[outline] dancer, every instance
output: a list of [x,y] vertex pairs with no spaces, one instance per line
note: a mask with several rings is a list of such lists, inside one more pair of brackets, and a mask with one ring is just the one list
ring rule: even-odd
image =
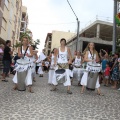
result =
[[36,62],[38,59],[38,54],[37,56],[38,51],[35,50],[35,45],[30,46],[32,47],[33,51],[33,62],[32,73],[33,81],[36,82],[35,78],[36,76]]
[[49,63],[48,59],[46,59],[45,64],[44,71],[47,72],[49,71]]
[[[29,41],[27,37],[23,37],[22,40],[22,44],[21,48],[18,48],[18,56],[21,58],[23,58],[30,61],[31,63],[31,59],[33,56],[33,51],[31,46],[27,46],[29,45]],[[26,78],[26,86],[29,86],[29,92],[32,93],[33,93],[32,86],[32,80],[31,75],[32,77],[32,73],[31,69],[28,69],[27,75]],[[12,89],[16,90],[17,88],[17,82],[18,84],[17,75],[17,71],[16,74],[13,79],[13,81],[15,84],[14,88]]]
[[44,61],[42,61],[46,59],[46,56],[44,54],[44,49],[40,54],[37,61],[35,62],[38,63],[39,63],[39,67],[38,71],[39,77],[43,77],[43,72],[44,74],[43,70],[43,67]]
[[54,63],[55,51],[58,49],[54,48],[51,55],[50,54],[49,58],[51,62],[49,71],[48,84],[52,84],[52,80],[55,79],[56,79],[55,72],[56,66],[55,68]]
[[39,77],[43,77],[44,72],[43,71],[43,61],[40,61],[39,63],[39,67],[38,71]]
[[75,74],[76,72],[79,77],[78,80],[78,85],[80,85],[80,81],[81,79],[80,78],[82,74],[80,70],[81,64],[82,66],[82,61],[81,52],[79,51],[77,51],[77,55],[73,58],[73,63],[74,67],[73,71]]
[[[99,58],[98,53],[95,49],[94,43],[89,43],[87,47],[84,52],[85,53],[84,60],[86,62],[88,63],[86,64],[94,62],[96,63],[99,62]],[[87,84],[88,72],[84,72],[83,76],[81,80],[82,89],[81,92],[82,94],[84,91],[84,89]],[[101,94],[99,80],[99,76],[98,76],[96,84],[97,92],[98,95],[102,95],[104,94]]]
[[[60,49],[56,51],[54,62],[54,65],[57,65],[58,63],[58,67],[61,68],[62,66],[62,69],[65,69],[66,73],[65,79],[66,77],[66,83],[65,81],[64,86],[67,86],[67,92],[68,94],[72,94],[72,92],[70,90],[71,83],[69,73],[69,64],[71,64],[71,62],[72,58],[70,49],[67,47],[66,46],[66,41],[63,37],[60,41],[60,45],[61,44],[59,48]],[[50,91],[56,91],[56,85],[59,83],[55,80],[57,79],[53,79],[52,84],[53,82],[54,88]],[[69,62],[67,57],[67,55],[69,58]],[[58,55],[58,59],[57,61],[57,57]]]

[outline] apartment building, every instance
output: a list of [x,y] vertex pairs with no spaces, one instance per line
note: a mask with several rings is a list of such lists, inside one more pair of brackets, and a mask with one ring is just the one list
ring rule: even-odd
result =
[[60,44],[60,40],[61,38],[65,38],[66,40],[69,39],[75,35],[75,33],[60,31],[52,31],[52,33],[48,33],[46,37],[45,43],[44,47],[46,55],[49,55],[53,49],[54,48],[59,48]]
[[[74,54],[74,52],[76,49],[76,44],[79,51],[80,50],[81,52],[84,51],[84,50],[89,42],[91,42],[95,43],[95,47],[97,51],[100,51],[100,49],[103,49],[107,51],[107,52],[111,52],[112,50],[113,40],[112,42],[113,32],[113,23],[99,20],[97,20],[95,21],[88,26],[81,30],[79,34],[79,39],[77,43],[77,37],[76,35],[67,41],[67,45],[71,50],[72,54]],[[119,32],[120,34],[120,29],[118,26],[117,28],[117,32],[118,34]],[[117,36],[118,39],[119,35],[119,34]]]
[[22,10],[21,21],[20,34],[23,34],[21,33],[26,32],[28,24],[28,20],[27,7],[23,6],[22,5]]
[[21,21],[20,23],[21,19],[21,14],[22,0],[0,0],[0,43],[5,43],[6,40],[11,40],[13,47],[15,43],[15,42],[19,40],[20,31]]

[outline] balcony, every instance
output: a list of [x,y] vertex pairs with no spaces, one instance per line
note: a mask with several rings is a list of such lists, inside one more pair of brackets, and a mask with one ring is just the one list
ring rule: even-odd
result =
[[51,49],[51,45],[48,45],[48,48]]
[[25,15],[26,17],[27,11],[27,7],[23,6],[22,7],[22,15]]
[[20,31],[22,34],[25,30],[25,28],[23,26],[21,29],[20,27]]

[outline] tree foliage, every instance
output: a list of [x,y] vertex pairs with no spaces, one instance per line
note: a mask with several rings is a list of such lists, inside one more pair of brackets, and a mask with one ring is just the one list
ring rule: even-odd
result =
[[16,41],[16,45],[15,43],[14,47],[17,48],[21,46],[21,42]]
[[20,35],[20,39],[21,41],[23,37],[27,37],[30,42],[31,40],[31,38],[29,34],[31,32],[27,31],[25,32],[24,32]]
[[120,52],[120,35],[116,42],[116,52]]
[[38,39],[34,41],[35,48],[38,49],[38,45],[40,45],[40,39]]

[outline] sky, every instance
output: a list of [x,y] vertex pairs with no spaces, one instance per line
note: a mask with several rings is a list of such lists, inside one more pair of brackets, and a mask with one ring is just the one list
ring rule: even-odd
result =
[[[32,31],[34,40],[39,39],[40,39],[41,44],[40,42],[39,51],[40,51],[44,48],[44,44],[47,34],[47,33],[51,33],[54,30],[63,31],[67,32],[68,31],[76,33],[77,27],[77,23],[76,18],[71,9],[67,1],[68,0],[22,0],[23,2],[23,6],[26,6],[29,18],[29,23],[28,28]],[[87,26],[91,23],[96,20],[96,17],[101,20],[112,22],[113,20],[113,0],[69,0],[70,3],[78,18],[80,22],[80,30],[84,29]]]

